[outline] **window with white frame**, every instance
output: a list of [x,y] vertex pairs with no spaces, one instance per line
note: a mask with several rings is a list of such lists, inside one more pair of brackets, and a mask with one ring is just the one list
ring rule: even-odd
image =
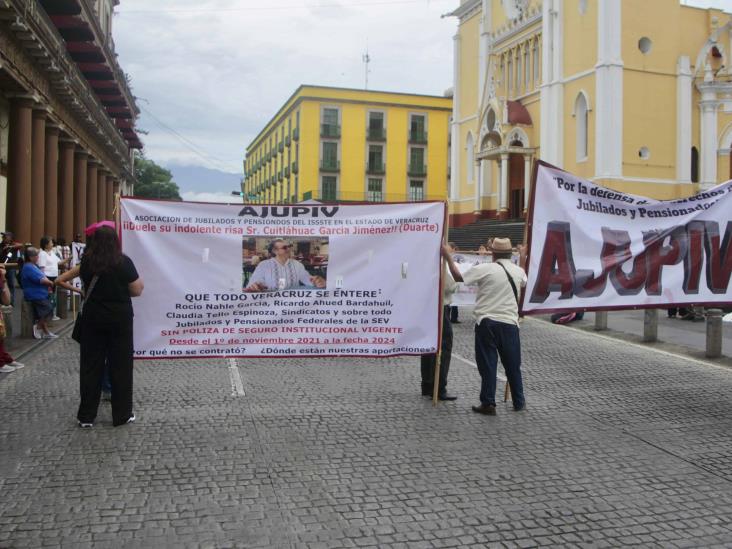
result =
[[379,202],[383,201],[383,179],[379,178],[369,178],[367,184],[367,200],[373,202]]
[[424,200],[424,180],[410,180],[409,185],[409,201],[420,201]]

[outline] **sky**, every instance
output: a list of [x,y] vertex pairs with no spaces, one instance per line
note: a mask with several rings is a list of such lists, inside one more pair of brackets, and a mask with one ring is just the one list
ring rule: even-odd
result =
[[[194,166],[241,174],[245,148],[301,83],[356,88],[365,87],[364,53],[369,55],[368,89],[440,95],[452,86],[453,37],[457,26],[456,18],[440,16],[459,6],[459,0],[154,0],[123,0],[114,12],[113,35],[121,67],[131,78],[131,86],[141,112],[137,125],[148,157],[165,166]],[[186,200],[208,200],[231,196],[228,183],[213,183],[210,189],[180,187]],[[687,0],[687,5],[716,6],[732,12],[732,0]]]

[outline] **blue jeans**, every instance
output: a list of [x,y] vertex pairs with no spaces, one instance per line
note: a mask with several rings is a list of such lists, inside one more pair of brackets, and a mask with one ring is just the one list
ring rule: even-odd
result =
[[519,328],[515,325],[484,318],[475,328],[475,349],[476,361],[481,379],[481,385],[480,400],[482,404],[495,405],[497,361],[499,355],[503,365],[511,390],[513,405],[516,410],[524,407],[525,401],[520,367],[521,363],[521,356]]

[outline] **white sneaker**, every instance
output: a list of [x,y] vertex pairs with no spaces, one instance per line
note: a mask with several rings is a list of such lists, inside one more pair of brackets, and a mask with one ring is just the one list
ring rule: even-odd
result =
[[51,321],[56,321],[60,320],[60,317],[54,315],[51,319]]
[[42,339],[43,337],[43,332],[38,328],[37,324],[33,324],[33,337],[36,339]]
[[10,364],[6,364],[1,367],[0,368],[0,373],[10,373],[16,370],[16,367],[10,365]]
[[22,363],[15,361],[12,362],[8,364],[8,365],[16,369],[17,370],[25,367],[26,366]]
[[46,332],[48,333],[43,334],[42,339],[54,339],[59,337],[59,336],[51,332]]
[[130,416],[126,422],[128,424],[134,423],[136,419],[136,416],[133,414],[131,417]]
[[79,427],[85,429],[92,428],[94,424],[90,422],[83,422],[79,421],[78,423]]

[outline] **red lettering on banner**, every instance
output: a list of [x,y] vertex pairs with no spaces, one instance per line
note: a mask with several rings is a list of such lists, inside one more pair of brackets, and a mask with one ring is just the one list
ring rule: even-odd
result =
[[[571,246],[570,223],[555,221],[547,224],[547,230],[535,285],[530,298],[530,303],[543,303],[551,293],[560,292],[559,299],[568,299],[574,296],[584,298],[597,297],[605,291],[608,278],[619,295],[636,295],[644,289],[648,295],[661,295],[663,290],[662,277],[663,267],[676,265],[683,262],[684,270],[683,291],[687,294],[698,294],[702,261],[706,256],[706,280],[708,289],[713,293],[720,294],[726,293],[732,274],[732,222],[728,222],[723,237],[720,236],[718,223],[711,221],[693,221],[688,224],[661,231],[650,231],[643,234],[644,249],[634,257],[631,251],[631,239],[628,231],[602,228],[603,244],[600,256],[602,271],[597,277],[591,269],[576,270]],[[632,261],[630,271],[623,268]]]

